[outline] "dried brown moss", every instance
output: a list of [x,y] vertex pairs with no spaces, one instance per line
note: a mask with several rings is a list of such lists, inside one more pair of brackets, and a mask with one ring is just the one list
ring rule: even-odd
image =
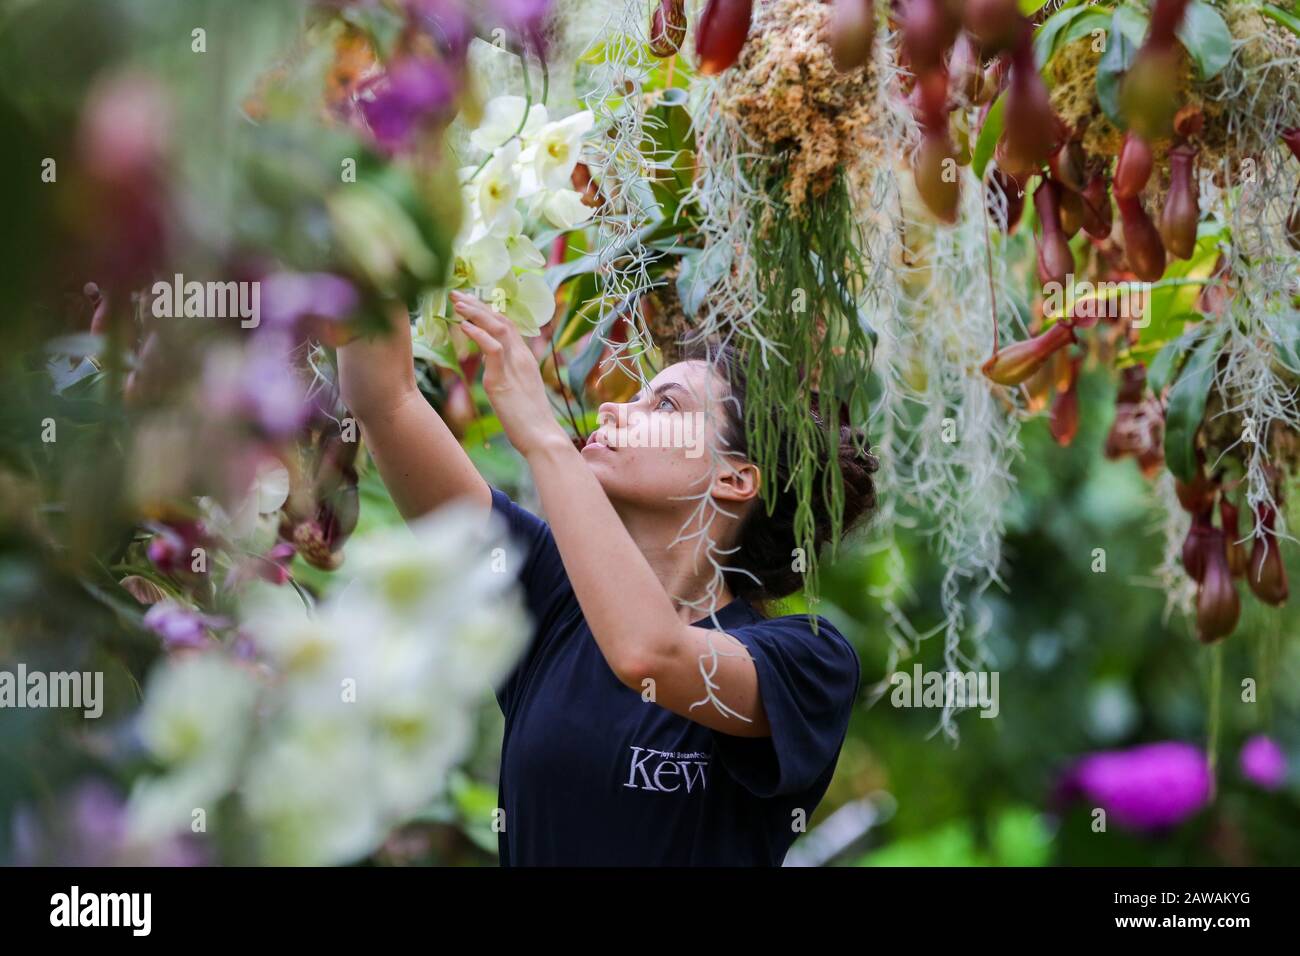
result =
[[873,132],[873,107],[877,85],[875,64],[841,73],[833,65],[827,39],[831,4],[804,0],[772,0],[761,4],[755,14],[750,36],[739,62],[724,75],[719,94],[719,107],[735,119],[759,151],[776,158],[787,179],[787,205],[798,216],[807,198],[823,196],[833,185],[840,167],[860,163],[864,155],[879,152],[881,146]]

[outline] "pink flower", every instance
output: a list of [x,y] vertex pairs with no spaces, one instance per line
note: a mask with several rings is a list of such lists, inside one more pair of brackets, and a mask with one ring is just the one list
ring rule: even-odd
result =
[[1180,824],[1201,810],[1210,799],[1211,777],[1206,755],[1198,748],[1186,743],[1170,741],[1138,746],[1127,750],[1096,753],[1079,759],[1063,776],[1058,795],[1066,799],[1083,799],[1101,807],[1121,826],[1138,831],[1160,831]]
[[173,601],[161,601],[149,608],[143,619],[144,625],[162,638],[165,647],[169,650],[180,648],[201,648],[211,644],[210,629],[225,626],[228,622],[221,618],[206,615]]
[[1276,742],[1266,735],[1255,735],[1247,740],[1241,750],[1239,759],[1241,771],[1244,777],[1264,789],[1269,790],[1279,789],[1285,781],[1288,770],[1286,756]]

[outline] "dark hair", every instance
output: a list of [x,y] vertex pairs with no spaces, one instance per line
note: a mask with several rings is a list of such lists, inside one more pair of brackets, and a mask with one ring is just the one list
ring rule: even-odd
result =
[[[787,442],[779,441],[775,475],[763,474],[761,479],[774,497],[769,511],[763,500],[757,500],[740,525],[734,546],[738,549],[725,560],[736,569],[725,571],[726,582],[735,595],[757,602],[773,601],[790,595],[804,584],[804,574],[794,569],[793,554],[798,544],[794,527],[799,493],[790,484],[790,450]],[[748,457],[746,426],[747,379],[742,357],[734,347],[705,344],[693,344],[683,352],[683,360],[705,361],[728,386],[728,394],[720,402],[725,411],[720,436],[726,452]],[[843,482],[842,533],[847,533],[875,510],[876,496],[873,476],[880,464],[870,452],[863,432],[846,423],[840,427],[837,463]],[[827,498],[815,490],[812,503],[815,519],[814,551],[820,552],[833,536],[833,519]],[[815,406],[806,411],[821,429],[826,427]],[[822,489],[827,460],[813,482],[813,489]]]

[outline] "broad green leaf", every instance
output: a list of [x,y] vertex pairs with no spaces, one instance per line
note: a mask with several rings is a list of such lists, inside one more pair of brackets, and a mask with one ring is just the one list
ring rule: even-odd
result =
[[1026,16],[1031,16],[1040,10],[1049,0],[1018,0],[1019,11]]
[[1160,395],[1179,370],[1188,350],[1205,331],[1203,327],[1198,326],[1178,338],[1165,343],[1147,366],[1147,383],[1156,396]]
[[1149,26],[1149,17],[1146,12],[1132,5],[1120,5],[1115,11],[1113,22],[1120,32],[1135,46],[1141,46]]
[[567,369],[570,388],[579,395],[584,389],[585,380],[600,358],[605,346],[604,338],[608,333],[614,322],[626,314],[632,301],[631,296],[601,318],[583,351],[570,362]]
[[1073,6],[1057,10],[1035,31],[1034,38],[1035,61],[1040,70],[1048,63],[1059,49],[1096,29],[1105,29],[1111,18],[1109,9],[1087,6]]
[[1289,13],[1268,4],[1264,4],[1259,8],[1261,13],[1300,36],[1300,5],[1296,9],[1296,14]]
[[[1106,48],[1099,62],[1096,83],[1098,102],[1106,116],[1120,128],[1126,128],[1119,106],[1120,85],[1124,75],[1131,66],[1141,41],[1141,34],[1136,40],[1131,35],[1135,25],[1135,17],[1142,17],[1130,8],[1122,6],[1116,10],[1111,22]],[[1141,27],[1145,31],[1145,19]]]
[[1192,0],[1176,32],[1178,38],[1196,63],[1199,79],[1208,80],[1219,74],[1227,64],[1232,54],[1232,36],[1222,16],[1211,6],[1203,0]]
[[677,291],[683,310],[688,317],[695,317],[709,292],[731,266],[731,255],[725,246],[717,245],[706,251],[697,251],[692,254],[683,256],[677,282]]
[[1202,223],[1198,231],[1197,244],[1189,260],[1170,260],[1162,279],[1151,288],[1146,311],[1147,325],[1140,330],[1139,342],[1146,346],[1155,347],[1181,333],[1182,325],[1189,314],[1196,315],[1196,302],[1204,286],[1195,284],[1178,284],[1169,280],[1194,279],[1208,279],[1213,273],[1218,259],[1223,233],[1222,226],[1216,223]]
[[1168,468],[1175,477],[1185,482],[1192,480],[1196,470],[1195,439],[1204,415],[1208,391],[1212,383],[1222,334],[1216,330],[1204,337],[1189,357],[1186,364],[1168,393],[1165,434],[1165,457]]
[[1070,44],[1099,30],[1106,33],[1111,17],[1108,10],[1087,8],[1084,13],[1069,24],[1058,36],[1053,52]]
[[991,159],[1003,129],[1003,117],[1005,106],[1005,94],[1001,94],[995,101],[988,112],[980,129],[972,155],[972,168],[978,178],[983,179],[987,165]]

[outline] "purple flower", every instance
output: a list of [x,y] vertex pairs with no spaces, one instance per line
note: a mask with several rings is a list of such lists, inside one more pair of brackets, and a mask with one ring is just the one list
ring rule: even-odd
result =
[[242,417],[271,439],[290,438],[297,434],[310,418],[312,408],[292,359],[292,346],[288,335],[272,328],[257,336],[250,347],[243,351],[226,351],[210,354],[204,368],[204,397],[207,409],[215,416]]
[[1060,795],[1066,798],[1080,797],[1101,807],[1122,826],[1139,831],[1158,831],[1175,826],[1198,812],[1208,802],[1211,791],[1211,777],[1207,759],[1202,751],[1193,745],[1171,741],[1138,746],[1127,750],[1097,753],[1081,758],[1066,773],[1061,782]]
[[1285,781],[1288,768],[1285,754],[1275,741],[1265,735],[1256,735],[1247,740],[1243,746],[1239,758],[1241,771],[1244,777],[1262,788],[1269,790],[1279,789]]
[[395,62],[385,74],[368,86],[369,97],[360,103],[362,113],[378,144],[389,150],[398,150],[422,127],[435,119],[449,119],[459,85],[455,75],[448,66],[436,60],[413,57]]
[[162,601],[153,605],[145,615],[143,621],[144,625],[162,638],[165,647],[169,650],[180,648],[202,648],[210,645],[208,629],[225,625],[224,619],[206,616],[173,601]]
[[540,36],[541,30],[550,11],[552,0],[490,0],[490,7],[494,16],[504,25],[527,37],[536,38]]
[[439,50],[447,59],[459,64],[463,64],[469,45],[474,36],[473,26],[464,0],[405,0],[409,19],[418,25],[436,43]]
[[14,862],[21,866],[110,866],[133,865],[166,866],[197,866],[210,862],[208,855],[189,834],[163,840],[148,846],[130,846],[127,841],[126,810],[123,800],[113,788],[101,780],[87,779],[61,795],[48,814],[38,813],[32,805],[19,807],[13,817]]
[[350,316],[359,305],[359,296],[353,285],[344,278],[328,273],[299,273],[284,272],[271,275],[261,280],[262,314],[270,326],[277,329],[292,330],[299,322],[309,319],[340,321]]

